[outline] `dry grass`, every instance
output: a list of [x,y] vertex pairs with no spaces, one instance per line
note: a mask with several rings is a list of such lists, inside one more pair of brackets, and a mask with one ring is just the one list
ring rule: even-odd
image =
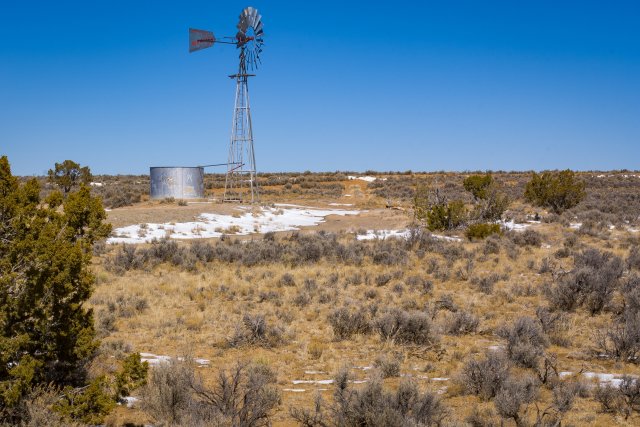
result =
[[[219,369],[231,367],[238,361],[258,361],[275,370],[283,399],[271,420],[278,425],[295,425],[288,408],[313,406],[316,390],[331,401],[332,385],[307,383],[293,384],[294,380],[325,380],[346,365],[356,380],[371,379],[377,369],[361,369],[371,367],[399,364],[401,375],[414,377],[421,391],[438,392],[451,412],[447,420],[453,425],[461,425],[475,409],[500,421],[493,404],[465,394],[453,381],[469,358],[483,355],[487,349],[504,346],[506,341],[497,335],[498,328],[524,315],[536,319],[536,308],[548,305],[543,288],[558,279],[559,273],[573,269],[573,256],[560,257],[555,253],[571,240],[570,253],[588,246],[606,250],[626,259],[635,234],[618,227],[601,235],[581,234],[560,221],[531,225],[542,234],[542,246],[527,246],[503,236],[488,250],[485,242],[439,243],[435,246],[407,248],[395,243],[406,256],[406,263],[385,265],[366,252],[361,264],[344,263],[322,257],[318,262],[294,264],[283,261],[246,266],[239,262],[198,262],[193,271],[165,263],[116,275],[104,269],[105,260],[115,255],[113,247],[94,261],[98,284],[91,301],[97,313],[112,313],[113,329],[103,332],[105,353],[124,345],[136,351],[175,356],[187,355],[211,360],[210,366],[198,368],[205,380],[215,378]],[[566,346],[549,345],[544,352],[556,355],[558,371],[584,371],[638,374],[636,364],[598,357],[594,332],[609,326],[617,318],[621,295],[615,294],[610,307],[593,316],[582,307],[566,314]],[[438,342],[423,346],[384,340],[376,331],[337,341],[328,317],[338,307],[366,310],[373,321],[389,307],[428,313],[439,335]],[[119,224],[177,220],[212,209],[201,205],[161,207],[150,203],[112,211],[109,216]],[[361,228],[399,228],[411,222],[410,214],[388,209],[374,209],[358,218],[332,218],[316,229],[353,232]],[[640,422],[637,412],[625,421],[624,416],[599,413],[599,404],[590,397],[578,397],[563,421],[577,425],[633,425]],[[340,180],[344,188],[341,199],[318,196],[313,205],[323,206],[332,201],[375,207],[387,203],[363,182]],[[266,327],[278,329],[279,339],[267,344],[259,340],[231,344],[245,315],[263,315]],[[477,327],[458,333],[446,333],[456,313],[450,310],[473,313],[477,318]],[[129,420],[140,422],[146,418],[142,413],[120,408],[111,418],[113,425]],[[516,218],[536,211],[517,200],[508,214]],[[473,279],[495,274],[497,278],[491,289],[481,290]],[[516,189],[523,185],[520,174],[504,174],[504,181]],[[538,400],[541,407],[551,403],[553,393],[543,386]],[[313,194],[309,193],[285,200],[294,203],[313,201]],[[384,380],[384,385],[394,390],[401,381],[394,374]],[[339,234],[336,240],[345,246],[354,240],[353,234]],[[442,174],[440,182],[448,182],[461,177]],[[550,259],[547,271],[540,273],[544,258]],[[372,252],[378,243],[371,242],[363,244]],[[281,184],[282,189],[293,177],[285,176]],[[288,233],[276,237],[284,245]],[[278,193],[272,199],[282,201],[283,195]],[[275,184],[278,177],[267,177]],[[404,175],[397,179],[413,179]]]

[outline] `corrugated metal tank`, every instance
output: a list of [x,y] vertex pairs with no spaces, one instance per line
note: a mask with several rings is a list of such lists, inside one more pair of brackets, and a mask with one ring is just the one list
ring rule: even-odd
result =
[[204,198],[204,167],[150,167],[150,195],[151,199],[162,199],[172,197],[178,199],[191,199]]

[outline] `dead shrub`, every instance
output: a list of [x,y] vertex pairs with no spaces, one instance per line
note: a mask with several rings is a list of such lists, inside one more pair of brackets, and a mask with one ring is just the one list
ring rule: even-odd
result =
[[630,270],[634,269],[636,270],[640,270],[640,248],[637,246],[633,246],[630,250],[627,258],[626,261],[627,266]]
[[495,397],[494,402],[496,409],[501,417],[513,420],[517,426],[522,426],[526,425],[526,421],[523,417],[522,411],[522,407],[531,404],[537,399],[539,391],[538,383],[532,377],[514,378],[507,379],[501,387]]
[[290,415],[303,426],[424,426],[441,425],[448,414],[447,409],[436,394],[428,392],[420,393],[415,383],[403,380],[394,392],[384,390],[381,381],[376,378],[361,389],[350,389],[347,371],[341,371],[336,375],[334,397],[334,404],[328,407],[319,395],[316,399],[315,407],[313,411],[297,408],[290,408]]
[[438,337],[431,319],[426,313],[418,311],[408,312],[396,308],[392,308],[384,313],[375,320],[375,327],[382,339],[391,340],[399,344],[433,345],[438,341]]
[[538,307],[536,310],[536,315],[538,322],[539,322],[543,332],[548,336],[550,342],[555,345],[566,347],[570,346],[570,341],[566,334],[569,329],[568,316],[562,312],[552,312],[546,307]]
[[475,333],[477,330],[480,322],[478,317],[471,313],[464,311],[459,311],[451,315],[445,327],[446,333],[452,335],[461,335]]
[[346,306],[335,310],[329,315],[328,320],[333,329],[335,338],[339,340],[348,339],[357,334],[368,334],[372,330],[367,312],[361,309],[357,311],[349,310]]
[[521,232],[513,231],[508,232],[506,235],[510,238],[512,242],[519,246],[523,246],[540,247],[543,239],[543,235],[537,231],[530,228],[528,228]]
[[552,308],[570,311],[583,305],[592,315],[599,313],[610,303],[613,293],[617,289],[619,280],[623,272],[623,262],[619,257],[607,252],[602,252],[596,249],[588,249],[574,255],[574,269],[568,274],[561,278],[557,283],[546,290],[546,296]]
[[142,390],[142,408],[155,422],[170,425],[183,425],[189,422],[192,416],[197,415],[199,403],[193,398],[193,387],[197,380],[194,374],[194,370],[190,363],[173,359],[167,363],[164,363],[150,370],[148,375],[147,384]]
[[200,378],[194,374],[194,368],[188,360],[184,362],[173,360],[153,369],[142,394],[142,408],[156,423],[164,425],[233,425],[254,427],[270,425],[269,413],[280,403],[280,397],[275,384],[275,375],[271,369],[263,365],[238,364],[228,372],[221,370],[212,389],[206,387]]
[[601,411],[608,413],[617,413],[622,411],[624,406],[623,398],[618,389],[608,384],[604,385],[598,384],[594,391],[594,398],[601,406]]
[[485,242],[483,246],[482,251],[485,256],[492,254],[499,254],[501,245],[501,239],[499,235],[493,234],[486,238]]
[[484,293],[488,295],[492,294],[494,285],[500,280],[500,276],[495,273],[486,276],[480,277],[473,277],[471,280],[471,284],[479,290]]
[[601,352],[610,357],[619,360],[637,363],[640,355],[640,314],[628,317],[617,324],[609,325],[596,334],[596,342]]
[[384,274],[377,275],[374,281],[375,281],[376,286],[384,286],[389,283],[389,282],[392,278],[392,275],[388,273],[382,273]]
[[254,345],[268,348],[277,346],[285,342],[284,331],[281,327],[268,325],[264,314],[245,314],[242,319],[242,323],[237,327],[235,333],[228,341],[229,347],[238,347],[244,345]]
[[278,283],[280,287],[281,286],[285,286],[290,287],[295,286],[295,281],[293,276],[289,273],[284,273],[281,277]]
[[457,381],[467,393],[477,395],[484,400],[488,400],[496,396],[496,395],[509,376],[510,372],[509,362],[500,352],[488,351],[483,359],[479,360],[475,359],[471,359],[466,362],[458,376]]
[[397,356],[388,354],[382,354],[377,357],[374,362],[374,367],[378,369],[380,373],[383,378],[399,377],[401,364],[399,359]]
[[539,358],[544,352],[544,347],[548,346],[548,341],[539,323],[535,320],[529,317],[520,317],[514,321],[512,325],[502,325],[496,333],[507,341],[506,346],[507,353],[510,359],[517,364],[523,367],[532,368],[536,367]]

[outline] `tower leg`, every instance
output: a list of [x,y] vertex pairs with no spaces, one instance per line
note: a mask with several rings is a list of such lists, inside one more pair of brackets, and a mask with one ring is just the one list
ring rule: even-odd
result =
[[230,143],[223,201],[228,202],[259,202],[256,169],[249,98],[247,81],[249,76],[246,71],[242,60],[239,73],[231,77],[236,79],[236,92],[233,122]]

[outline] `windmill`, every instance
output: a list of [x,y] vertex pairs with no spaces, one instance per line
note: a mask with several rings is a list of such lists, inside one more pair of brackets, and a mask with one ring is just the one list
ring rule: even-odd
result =
[[229,202],[258,201],[257,178],[248,87],[248,78],[256,75],[247,72],[256,70],[260,62],[260,56],[263,44],[263,25],[258,10],[252,7],[246,7],[240,15],[237,27],[238,31],[234,37],[224,37],[220,40],[216,39],[213,32],[195,29],[189,29],[189,53],[211,47],[216,43],[234,45],[239,51],[239,66],[238,73],[228,76],[236,81],[236,88],[234,112],[228,158],[223,201]]

